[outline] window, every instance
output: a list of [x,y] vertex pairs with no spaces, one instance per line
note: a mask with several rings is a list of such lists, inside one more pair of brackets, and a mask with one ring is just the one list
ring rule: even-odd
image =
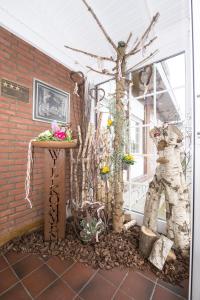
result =
[[[132,76],[133,86],[132,84],[129,100],[129,115],[131,150],[136,157],[136,161],[135,165],[129,168],[128,181],[127,179],[124,199],[126,208],[132,211],[143,213],[148,185],[154,174],[156,166],[157,150],[149,136],[149,132],[154,126],[158,126],[165,122],[174,122],[185,130],[185,122],[186,118],[185,107],[185,55],[181,54],[164,61],[145,67],[137,71],[133,72]],[[164,197],[162,197],[160,207],[159,217],[165,220],[165,204]]]

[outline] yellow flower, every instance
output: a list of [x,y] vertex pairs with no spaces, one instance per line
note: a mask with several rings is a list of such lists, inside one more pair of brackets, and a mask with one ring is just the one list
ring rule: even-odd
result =
[[110,170],[109,166],[105,165],[107,166],[102,167],[100,171],[101,174],[106,174],[110,172]]
[[109,127],[113,125],[113,120],[112,119],[108,119],[107,122],[107,126]]
[[126,162],[125,163],[133,165],[135,161],[135,157],[131,154],[124,154],[123,159],[122,157],[122,161]]

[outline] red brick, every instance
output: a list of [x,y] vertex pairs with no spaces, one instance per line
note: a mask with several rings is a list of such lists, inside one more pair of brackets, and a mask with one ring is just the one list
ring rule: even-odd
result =
[[3,217],[10,215],[14,213],[14,209],[12,208],[2,211],[0,211],[0,218]]
[[[72,93],[74,87],[69,77],[70,71],[62,65],[35,48],[23,41],[6,30],[2,28],[0,30],[0,49],[1,65],[0,76],[23,85],[29,88],[29,103],[25,103],[17,100],[5,97],[1,97],[0,104],[0,133],[1,137],[0,142],[0,155],[2,159],[0,162],[0,170],[2,177],[0,183],[2,187],[0,199],[0,211],[5,215],[0,217],[1,227],[1,235],[13,230],[16,225],[20,228],[23,224],[28,224],[43,216],[44,176],[44,153],[43,149],[35,149],[34,157],[35,159],[33,175],[31,179],[31,192],[30,196],[35,207],[31,211],[25,200],[24,184],[26,173],[27,153],[29,140],[50,127],[50,124],[32,120],[32,105],[33,77],[38,78],[43,81],[62,90],[68,91]],[[80,100],[73,97],[75,104],[71,109],[75,109],[76,118],[80,117]],[[71,118],[73,124],[74,122],[74,113],[71,111]],[[65,189],[69,189],[69,184],[67,181]],[[76,124],[71,125],[76,128]],[[69,174],[66,179],[69,180]]]

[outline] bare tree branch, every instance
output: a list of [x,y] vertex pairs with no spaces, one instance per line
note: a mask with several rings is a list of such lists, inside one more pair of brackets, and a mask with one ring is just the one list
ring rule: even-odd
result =
[[89,70],[102,75],[115,76],[115,74],[113,73],[111,73],[104,69],[105,70],[99,71],[89,66],[86,66]]
[[90,12],[97,23],[99,27],[103,33],[107,40],[112,46],[116,51],[117,53],[117,48],[116,46],[112,40],[109,36],[108,34],[101,23],[91,7],[90,7],[86,1],[87,0],[83,0],[81,1],[85,4],[89,11]]
[[158,49],[156,50],[148,55],[148,56],[139,62],[138,63],[127,70],[126,73],[128,73],[137,67],[141,64],[146,62],[147,61],[151,58],[158,53],[159,50]]
[[157,36],[156,36],[153,38],[146,44],[142,47],[136,50],[133,50],[127,54],[126,53],[126,57],[129,56],[133,55],[139,52],[143,49],[145,50],[145,49],[157,39]]
[[89,56],[93,58],[97,58],[97,59],[99,58],[103,60],[106,60],[114,62],[116,61],[111,57],[110,58],[108,57],[99,56],[95,54],[90,53],[79,49],[70,47],[65,45],[64,47],[73,51],[77,52],[82,53]]
[[130,32],[130,33],[127,40],[126,45],[127,47],[128,45],[128,44],[132,36],[132,32]]
[[149,34],[153,26],[154,26],[158,19],[160,14],[158,13],[157,12],[155,16],[153,16],[153,17],[150,24],[147,29],[146,29],[144,33],[135,46],[130,52],[126,54],[126,56],[127,58],[130,54],[131,53],[135,52],[141,45],[142,44],[143,44],[148,37]]

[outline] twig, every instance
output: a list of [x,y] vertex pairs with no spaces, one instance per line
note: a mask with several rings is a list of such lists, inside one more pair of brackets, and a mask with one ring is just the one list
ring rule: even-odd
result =
[[116,74],[111,73],[106,70],[99,71],[89,66],[86,66],[88,69],[99,74],[111,76],[114,76]]
[[132,50],[132,51],[128,53],[130,54],[126,54],[126,57],[132,55],[134,55],[139,52],[143,49],[145,49],[157,39],[157,36],[156,36],[153,38],[146,44],[142,47],[136,50]]
[[99,59],[106,60],[114,62],[116,61],[111,57],[109,58],[110,57],[99,56],[95,54],[90,53],[76,48],[71,48],[73,47],[67,46],[65,45],[64,47],[73,51],[77,52],[90,56],[90,57]]
[[97,23],[99,27],[103,33],[107,40],[112,46],[116,51],[116,52],[118,51],[116,46],[112,40],[109,36],[104,28],[96,15],[93,10],[88,4],[85,0],[82,0],[82,1],[86,6],[87,7],[89,12],[90,12]]
[[131,53],[135,52],[146,39],[147,39],[150,32],[152,28],[155,24],[157,21],[159,17],[159,13],[156,13],[155,17],[154,15],[153,17],[150,24],[147,29],[146,29],[144,33],[133,49],[128,53],[127,52],[126,57],[130,56],[131,54]]
[[159,50],[158,49],[153,52],[149,54],[151,55],[149,55],[138,63],[127,70],[126,73],[127,74],[135,68],[139,66],[141,64],[145,62],[151,58],[156,54],[157,54]]
[[132,36],[132,32],[130,32],[130,33],[127,40],[126,44],[126,48],[127,47],[130,40]]

